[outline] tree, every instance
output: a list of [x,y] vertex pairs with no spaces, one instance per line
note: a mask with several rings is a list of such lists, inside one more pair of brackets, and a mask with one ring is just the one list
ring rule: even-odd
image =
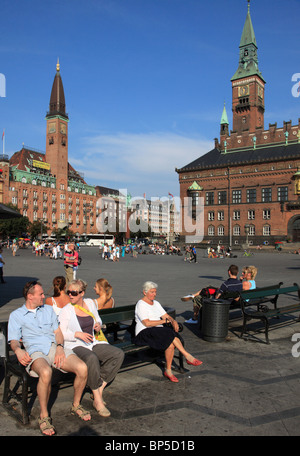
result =
[[[0,233],[3,238],[8,237],[23,237],[27,234],[30,223],[28,217],[21,217],[12,219],[8,219],[0,221]],[[8,202],[7,206],[17,211],[17,213],[21,211],[14,205]]]

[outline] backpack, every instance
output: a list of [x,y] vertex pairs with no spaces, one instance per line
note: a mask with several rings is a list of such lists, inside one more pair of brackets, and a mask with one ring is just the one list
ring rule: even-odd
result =
[[82,261],[82,257],[79,256],[78,259],[78,265],[81,265]]
[[211,298],[215,297],[216,293],[218,290],[218,288],[210,286],[207,287],[202,289],[200,295],[201,297],[206,298]]

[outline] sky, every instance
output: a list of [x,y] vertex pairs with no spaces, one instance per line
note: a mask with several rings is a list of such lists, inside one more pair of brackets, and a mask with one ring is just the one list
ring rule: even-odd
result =
[[[5,153],[10,156],[24,145],[42,151],[46,148],[46,116],[58,57],[66,101],[66,109],[69,116],[69,163],[83,173],[87,184],[127,190],[132,196],[165,197],[169,193],[179,196],[178,175],[175,170],[184,166],[214,148],[214,138],[219,137],[221,116],[225,102],[231,130],[232,126],[231,95],[231,78],[238,68],[240,40],[247,13],[247,0],[80,0],[1,0],[0,74],[5,81],[5,97],[0,85],[0,131],[5,130]],[[293,75],[300,72],[300,0],[251,0],[250,10],[258,47],[259,68],[267,83],[265,95],[265,129],[272,122],[282,127],[284,121],[292,120],[292,125],[297,124],[300,116],[300,99],[292,95]]]

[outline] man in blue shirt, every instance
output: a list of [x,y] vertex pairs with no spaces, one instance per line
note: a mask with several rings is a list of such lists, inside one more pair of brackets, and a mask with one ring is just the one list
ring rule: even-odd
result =
[[74,392],[73,405],[71,409],[71,413],[86,421],[91,419],[89,412],[85,411],[80,404],[81,397],[87,381],[87,365],[82,361],[70,350],[64,349],[64,339],[58,324],[57,316],[53,310],[52,306],[44,305],[43,301],[45,297],[42,286],[39,282],[33,281],[26,284],[23,290],[23,295],[25,299],[25,304],[20,308],[14,311],[10,314],[8,326],[8,340],[20,363],[26,367],[27,372],[31,375],[39,378],[37,390],[40,406],[40,415],[39,424],[42,434],[49,435],[55,434],[55,430],[48,415],[48,404],[51,388],[52,366],[64,372],[73,372],[76,376],[74,382]]

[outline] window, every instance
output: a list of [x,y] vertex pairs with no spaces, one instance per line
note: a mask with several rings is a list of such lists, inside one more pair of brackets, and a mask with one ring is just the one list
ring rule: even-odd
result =
[[218,219],[219,221],[223,221],[224,219],[224,211],[218,211]]
[[253,210],[248,210],[248,220],[254,220],[255,218],[255,211]]
[[224,230],[225,232],[224,227],[225,226],[220,225],[218,228],[218,236],[224,236]]
[[214,215],[214,211],[210,211],[209,213],[208,211],[208,219],[209,221],[213,221],[215,217]]
[[206,205],[213,205],[214,203],[214,192],[206,192]]
[[233,220],[240,220],[240,212],[238,209],[237,211],[233,211]]
[[271,229],[270,225],[266,225],[264,226],[263,227],[263,236],[270,236],[271,234]]
[[278,187],[277,192],[278,197],[278,201],[284,202],[282,201],[288,201],[288,188],[287,186],[285,187]]
[[225,191],[219,191],[218,194],[218,203],[219,205],[226,204],[227,204],[227,192]]
[[233,190],[232,193],[232,203],[235,204],[240,204],[241,202],[241,190]]
[[254,225],[250,225],[249,228],[249,234],[248,232],[249,236],[254,236],[255,234],[255,227]]
[[210,225],[208,228],[208,236],[214,236],[215,232],[215,230],[214,226]]
[[256,201],[256,189],[247,189],[247,203],[255,203]]
[[271,217],[271,212],[268,208],[267,210],[263,210],[263,219],[265,220],[269,220]]
[[233,235],[236,236],[240,236],[240,227],[239,225],[235,225],[233,228]]
[[262,202],[271,202],[272,200],[272,189],[270,188],[262,188]]

